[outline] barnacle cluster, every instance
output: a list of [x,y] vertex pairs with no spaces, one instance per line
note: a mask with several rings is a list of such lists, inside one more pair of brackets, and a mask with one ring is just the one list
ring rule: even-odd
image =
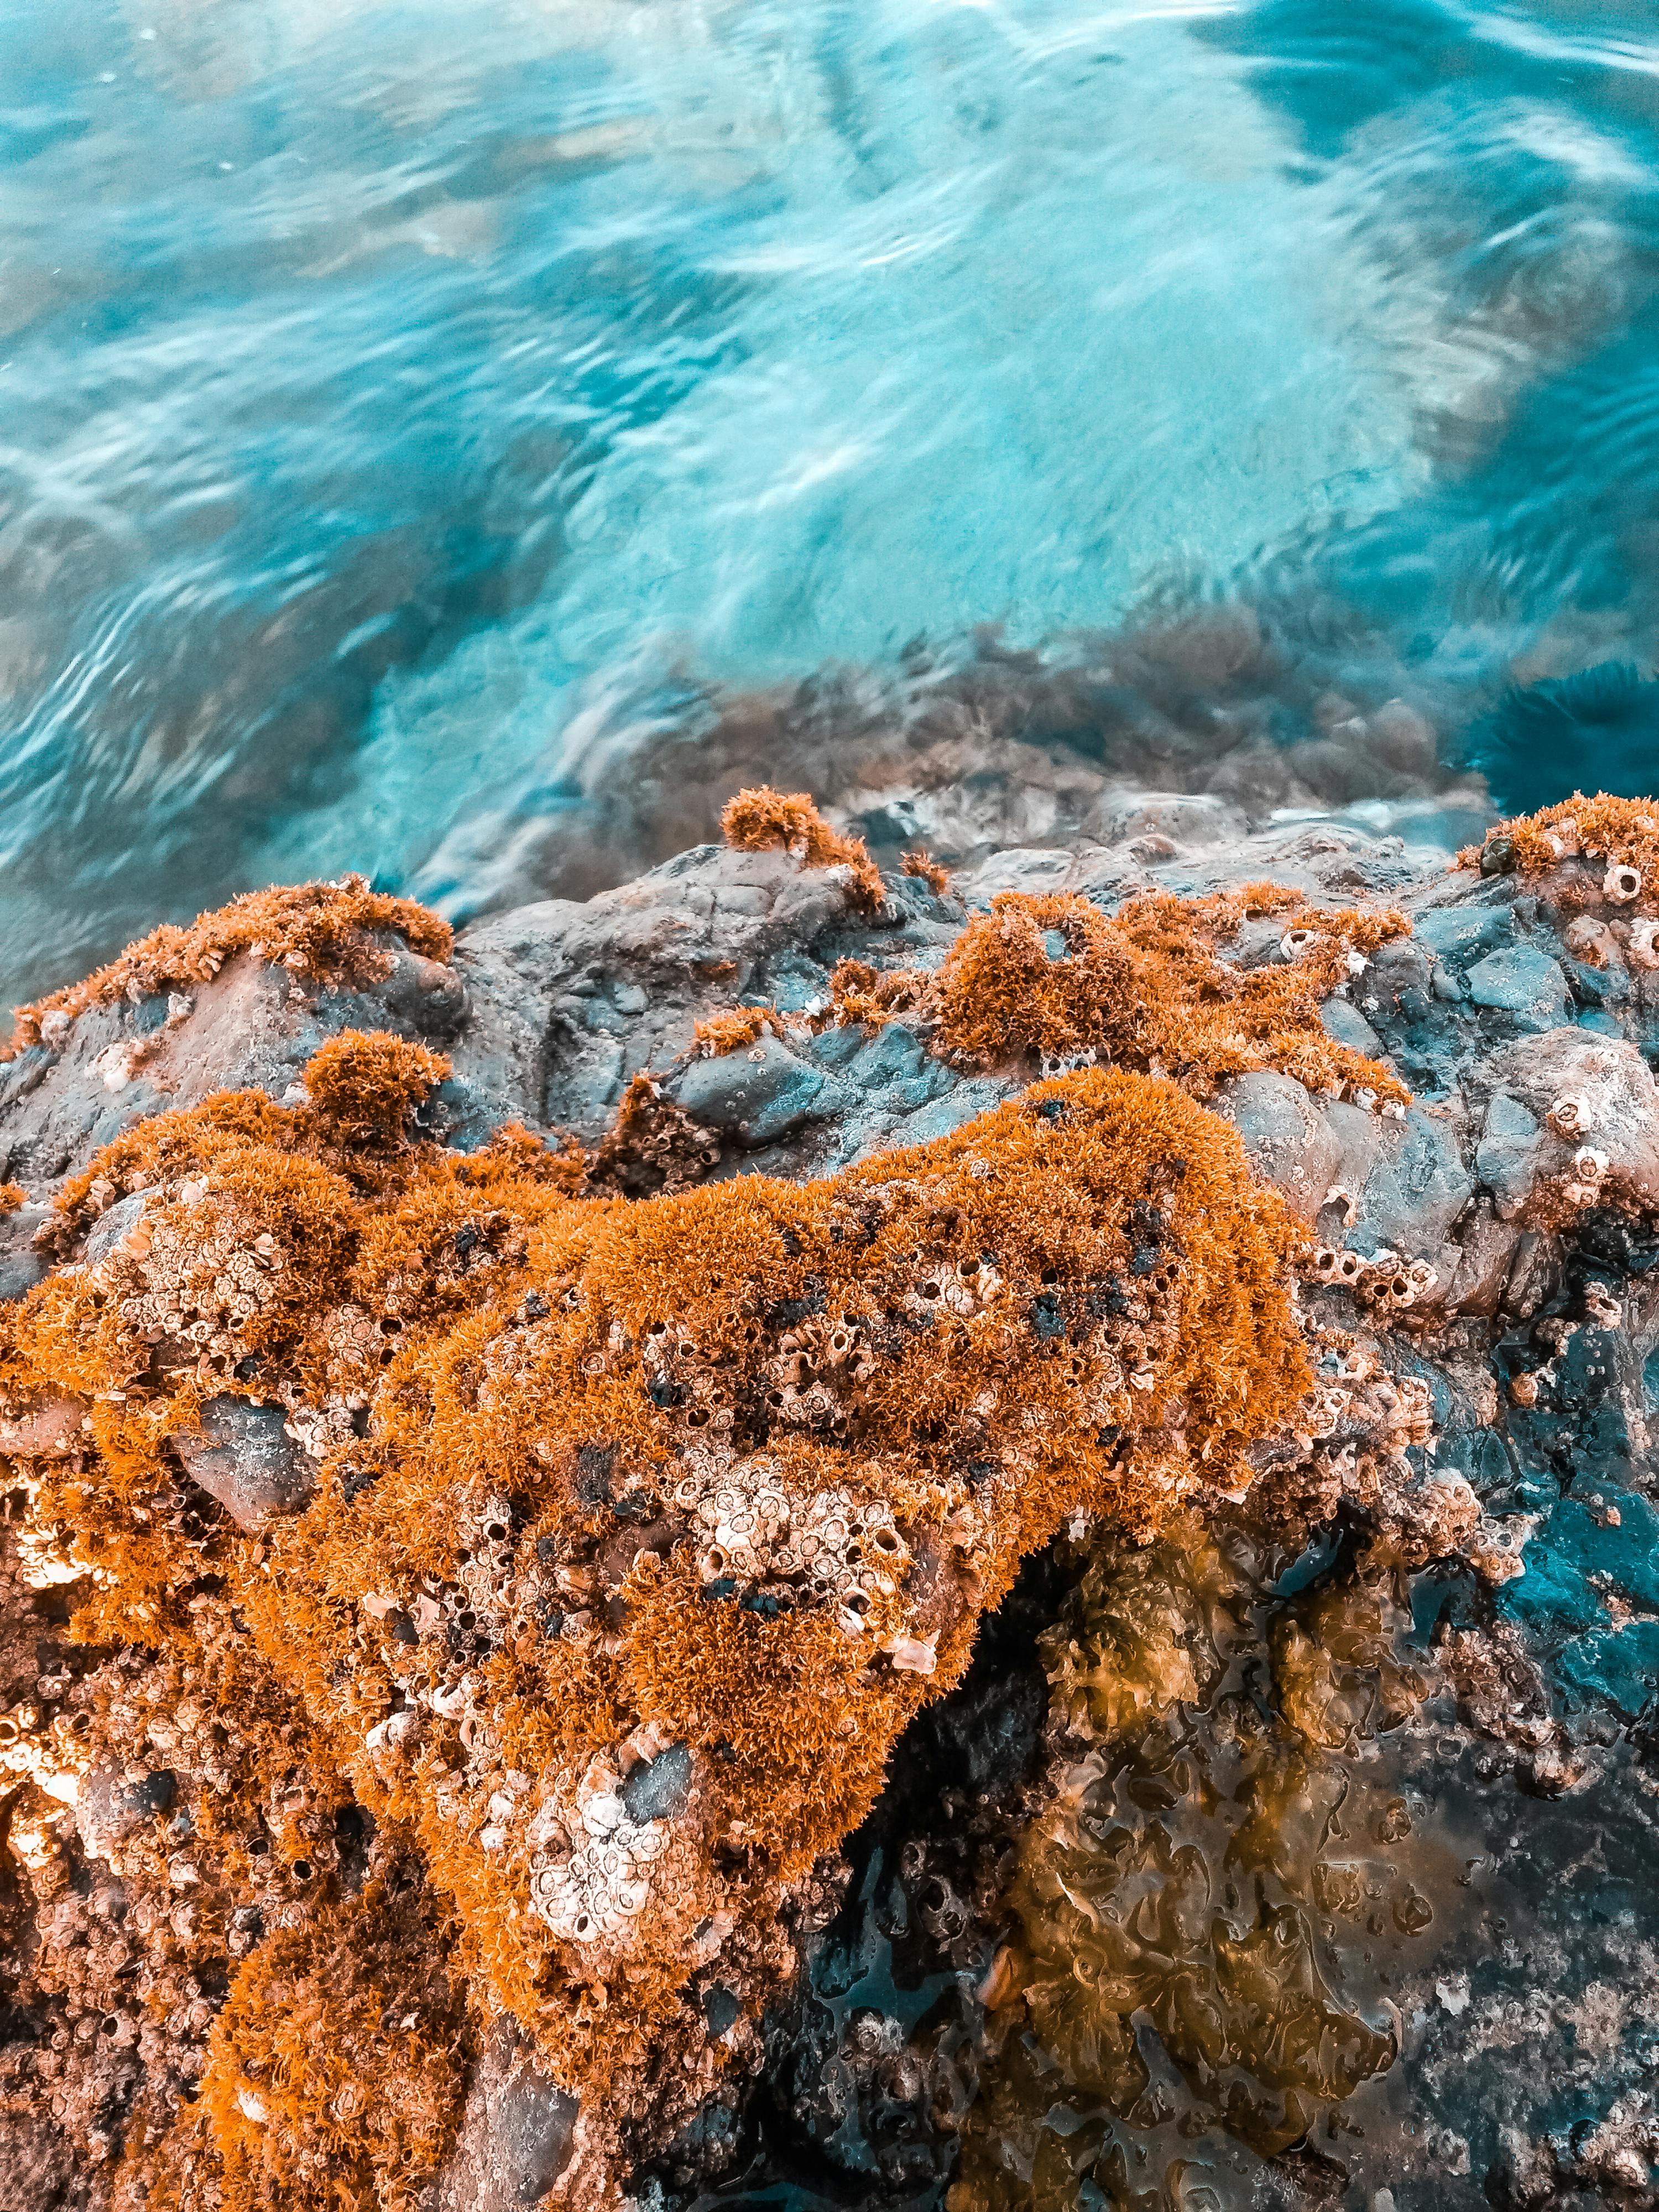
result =
[[[1361,971],[1378,945],[1407,931],[1405,917],[1391,910],[1310,911],[1302,894],[1266,884],[1194,900],[1160,893],[1128,900],[1110,917],[1083,896],[1003,892],[963,930],[937,971],[878,970],[865,961],[843,961],[831,981],[836,1018],[872,1027],[903,1015],[932,1027],[935,1050],[965,1066],[1033,1060],[1051,1070],[1096,1060],[1170,1076],[1200,1097],[1226,1078],[1264,1067],[1290,1074],[1314,1092],[1347,1097],[1388,1109],[1401,1108],[1409,1096],[1391,1069],[1329,1038],[1319,1018],[1319,1003]],[[1247,968],[1223,960],[1217,948],[1249,921],[1283,920],[1273,958]]]
[[719,1135],[693,1121],[653,1076],[641,1071],[626,1085],[611,1128],[590,1155],[563,1155],[571,1166],[574,1188],[634,1197],[669,1194],[696,1181],[720,1160],[721,1149]]
[[1366,1256],[1347,1247],[1321,1246],[1315,1248],[1309,1260],[1309,1273],[1321,1285],[1334,1285],[1376,1306],[1395,1312],[1404,1312],[1437,1285],[1438,1272],[1425,1260],[1404,1261],[1390,1249],[1382,1248]]
[[349,874],[336,883],[277,887],[246,895],[185,926],[164,924],[83,980],[16,1010],[12,1038],[0,1051],[6,1059],[34,1044],[60,1045],[80,1015],[99,1006],[210,981],[235,952],[250,951],[307,984],[373,981],[389,972],[392,958],[380,940],[385,933],[396,933],[415,954],[441,962],[449,958],[453,933],[441,918],[413,902],[373,890],[364,877]]
[[[457,2113],[459,2063],[479,2025],[509,2013],[549,2073],[582,2098],[584,2142],[568,2186],[597,2191],[622,2118],[705,2093],[744,2039],[708,2044],[697,1977],[715,1972],[757,2013],[823,1859],[873,1802],[892,1744],[921,1702],[960,1676],[981,1612],[1006,1591],[1020,1557],[1079,1512],[1150,1535],[1188,1493],[1248,1486],[1263,1438],[1296,1431],[1310,1382],[1291,1269],[1299,1234],[1274,1194],[1250,1183],[1237,1136],[1172,1082],[1103,1067],[1069,1073],[940,1140],[800,1186],[755,1176],[628,1201],[623,1144],[583,1158],[511,1130],[465,1157],[423,1138],[419,1114],[444,1062],[392,1037],[346,1034],[316,1055],[286,1103],[231,1092],[131,1129],[59,1192],[52,1234],[60,1264],[4,1319],[0,1413],[31,1497],[29,1540],[40,1574],[70,1583],[84,1643],[112,1651],[66,1692],[34,1766],[118,1860],[128,1885],[133,2035],[157,2051],[131,2125],[111,2136],[125,2204],[400,2206],[429,2182]],[[273,1454],[303,1475],[240,1510]]]
[[1246,1528],[1178,1515],[1150,1547],[1103,1543],[1044,1644],[1049,1685],[1049,1805],[1028,1830],[1011,1892],[1012,1936],[985,1984],[991,2059],[967,2126],[950,2212],[1066,2212],[1083,2201],[1152,2206],[1212,2201],[1235,2184],[1239,2148],[1268,2159],[1310,2136],[1358,2085],[1391,2064],[1398,2040],[1383,2002],[1389,1978],[1421,1954],[1433,1913],[1424,1892],[1433,1872],[1414,1862],[1411,1803],[1392,1769],[1387,1742],[1433,1685],[1406,1644],[1411,1624],[1384,1582],[1350,1577],[1277,1603],[1266,1595],[1266,1560]]

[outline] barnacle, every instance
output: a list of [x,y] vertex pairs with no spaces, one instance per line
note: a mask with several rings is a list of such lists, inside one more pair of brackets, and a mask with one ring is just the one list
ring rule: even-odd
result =
[[720,1138],[695,1122],[650,1074],[641,1072],[631,1079],[620,1102],[611,1129],[585,1163],[585,1188],[596,1192],[609,1191],[636,1196],[672,1193],[696,1179],[720,1158]]
[[235,952],[249,951],[310,984],[374,981],[388,973],[392,959],[381,939],[395,934],[414,952],[434,960],[448,959],[453,933],[440,917],[413,902],[374,890],[362,876],[348,875],[338,881],[251,892],[186,927],[164,924],[86,979],[16,1010],[13,1036],[0,1054],[7,1059],[33,1043],[59,1042],[82,1012],[113,1002],[210,980]]

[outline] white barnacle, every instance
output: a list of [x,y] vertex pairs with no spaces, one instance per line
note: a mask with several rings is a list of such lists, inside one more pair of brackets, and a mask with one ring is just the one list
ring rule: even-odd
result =
[[1620,904],[1631,902],[1639,896],[1643,886],[1641,872],[1628,863],[1613,863],[1607,870],[1603,881],[1603,894],[1611,902]]
[[1587,1132],[1591,1124],[1591,1114],[1588,1101],[1576,1094],[1565,1094],[1553,1101],[1548,1109],[1547,1118],[1553,1129],[1562,1137],[1575,1138]]

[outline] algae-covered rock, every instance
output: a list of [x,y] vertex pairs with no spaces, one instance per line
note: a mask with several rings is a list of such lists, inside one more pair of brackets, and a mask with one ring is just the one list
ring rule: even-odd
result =
[[1228,798],[1101,797],[1091,841],[1063,842],[1061,812],[951,885],[925,858],[891,877],[799,798],[750,792],[732,832],[615,891],[488,916],[461,934],[360,885],[204,921],[34,1012],[0,1087],[9,1203],[0,1213],[0,1451],[17,1471],[4,1625],[16,2021],[0,2088],[96,2212],[110,2174],[170,2205],[404,2212],[764,2202],[781,2191],[876,2207],[1636,2208],[1653,2196],[1659,1929],[1653,1869],[1659,1603],[1648,1362],[1659,1339],[1657,820],[1601,800],[1507,827],[1501,868],[1327,821],[1250,826]]

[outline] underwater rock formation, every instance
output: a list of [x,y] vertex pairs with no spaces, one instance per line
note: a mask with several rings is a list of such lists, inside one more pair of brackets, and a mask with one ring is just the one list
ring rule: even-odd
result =
[[728,835],[584,906],[553,900],[460,933],[356,884],[270,895],[155,940],[24,1019],[1,1083],[0,1452],[13,1472],[3,1638],[8,2033],[0,2063],[19,2205],[394,2208],[732,2201],[781,2182],[872,2205],[1650,2203],[1659,1905],[1640,1878],[1654,1818],[1659,1587],[1646,1419],[1659,1188],[1658,812],[1598,799],[1499,827],[1458,866],[1334,822],[1164,849],[1015,851],[953,878],[921,855],[889,878],[799,795],[738,796]]

